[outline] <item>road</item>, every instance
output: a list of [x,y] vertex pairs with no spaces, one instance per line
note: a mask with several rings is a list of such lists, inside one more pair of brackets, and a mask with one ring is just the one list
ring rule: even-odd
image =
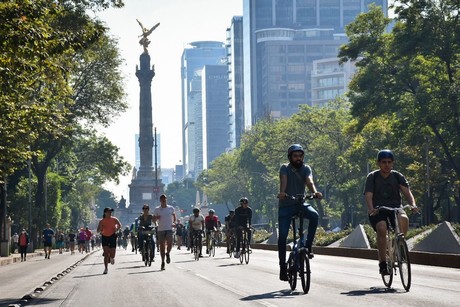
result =
[[222,247],[218,249],[214,258],[205,257],[195,262],[192,255],[184,249],[180,250],[173,249],[171,256],[172,262],[166,265],[166,270],[160,271],[159,254],[151,267],[145,267],[139,256],[124,250],[117,250],[116,263],[109,266],[109,273],[103,276],[102,251],[97,251],[88,255],[66,253],[61,255],[53,255],[50,260],[39,257],[31,258],[25,263],[17,263],[0,267],[0,306],[7,306],[21,298],[57,274],[73,265],[75,267],[22,306],[138,306],[151,303],[157,306],[233,306],[237,304],[247,306],[347,306],[457,306],[460,295],[460,269],[418,265],[413,265],[412,287],[409,293],[404,290],[397,275],[394,280],[392,289],[385,289],[378,273],[377,261],[352,258],[316,255],[312,262],[312,282],[309,294],[303,294],[299,283],[296,291],[290,291],[288,283],[278,281],[277,251],[254,250],[248,265],[239,263],[237,259],[229,258]]

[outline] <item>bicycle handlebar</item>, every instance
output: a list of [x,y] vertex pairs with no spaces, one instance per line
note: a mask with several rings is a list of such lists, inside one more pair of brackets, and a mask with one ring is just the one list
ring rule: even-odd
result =
[[297,200],[302,201],[314,199],[314,198],[318,198],[316,194],[298,194],[295,196],[291,196],[293,195],[286,194],[286,198],[288,198],[292,200]]
[[417,208],[409,205],[403,205],[405,206],[398,207],[394,207],[380,206],[376,206],[375,208],[380,210],[381,209],[389,211],[396,211],[401,212],[405,210],[403,209],[409,208],[414,209],[412,208]]

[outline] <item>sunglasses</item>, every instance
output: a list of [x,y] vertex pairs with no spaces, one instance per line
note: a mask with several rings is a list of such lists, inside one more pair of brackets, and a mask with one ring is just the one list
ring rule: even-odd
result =
[[149,208],[141,208],[144,210],[149,210]]

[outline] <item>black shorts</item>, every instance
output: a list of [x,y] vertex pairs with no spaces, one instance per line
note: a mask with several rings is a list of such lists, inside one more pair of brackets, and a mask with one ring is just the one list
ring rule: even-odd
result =
[[381,221],[385,221],[387,224],[387,229],[388,227],[388,219],[390,222],[392,227],[394,228],[395,226],[395,220],[394,213],[393,211],[383,210],[379,210],[378,214],[377,214],[373,216],[369,216],[369,220],[371,225],[376,232],[376,224]]
[[116,248],[117,235],[115,234],[111,236],[102,236],[102,245],[103,247],[106,246],[110,248]]
[[50,242],[44,241],[43,244],[44,242],[44,247],[51,247],[52,246],[52,242]]

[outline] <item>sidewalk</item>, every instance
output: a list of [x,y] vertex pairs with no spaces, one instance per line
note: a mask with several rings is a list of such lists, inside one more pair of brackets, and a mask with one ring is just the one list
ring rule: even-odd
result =
[[[7,257],[0,257],[0,266],[6,265],[18,262],[21,262],[21,257],[19,253],[14,253]],[[43,249],[38,249],[31,253],[27,253],[27,259],[35,257],[43,257],[45,254]],[[60,251],[56,250],[52,250],[50,254],[56,254]]]

